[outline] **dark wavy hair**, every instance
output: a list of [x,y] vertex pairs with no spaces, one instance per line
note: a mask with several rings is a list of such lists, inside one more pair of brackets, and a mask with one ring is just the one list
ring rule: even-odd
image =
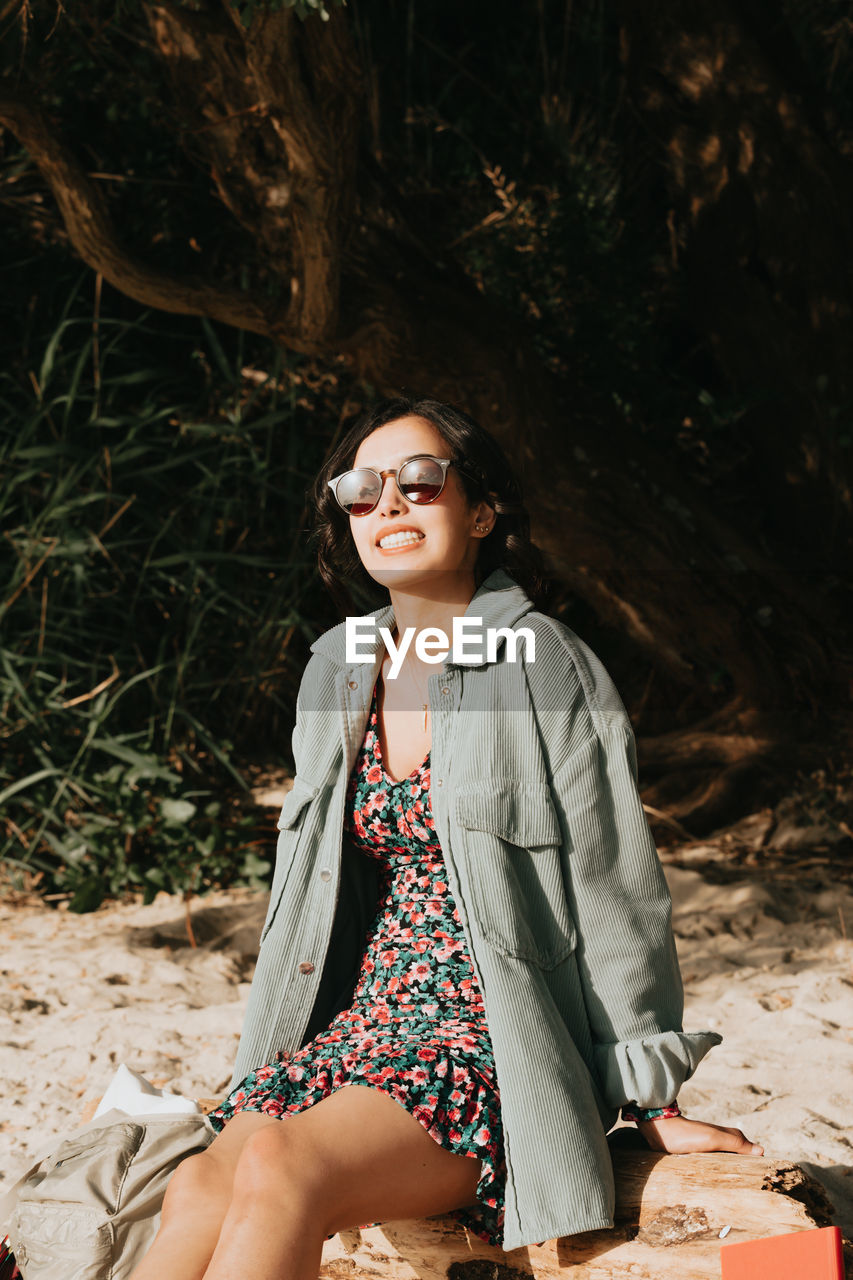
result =
[[474,575],[478,586],[491,571],[502,567],[524,590],[538,609],[545,609],[551,591],[541,550],[530,539],[530,523],[516,473],[496,439],[465,412],[449,404],[427,398],[396,397],[382,400],[357,419],[325,463],[313,486],[314,526],[311,537],[317,548],[319,574],[343,614],[358,612],[347,584],[358,584],[371,596],[382,590],[363,567],[350,532],[349,517],[339,506],[327,481],[352,467],[359,444],[378,428],[407,416],[419,417],[435,426],[445,441],[470,504],[485,500],[496,512],[495,526],[480,545]]

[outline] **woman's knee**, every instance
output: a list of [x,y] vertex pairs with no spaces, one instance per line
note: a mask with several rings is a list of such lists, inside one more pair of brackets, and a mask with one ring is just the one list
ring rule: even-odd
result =
[[289,1213],[299,1215],[307,1224],[316,1223],[320,1229],[328,1208],[328,1169],[315,1144],[304,1141],[298,1127],[286,1120],[255,1132],[247,1139],[240,1155],[235,1173],[233,1190],[234,1198],[253,1201],[274,1199],[286,1206]]
[[223,1213],[230,1197],[230,1188],[226,1174],[220,1163],[206,1151],[185,1158],[172,1175],[168,1183],[163,1203],[162,1216],[164,1223],[174,1218],[212,1210]]

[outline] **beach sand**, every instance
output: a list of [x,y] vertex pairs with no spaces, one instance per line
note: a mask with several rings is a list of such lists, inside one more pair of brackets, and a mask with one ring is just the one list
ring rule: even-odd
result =
[[[198,947],[189,946],[183,901],[161,894],[151,905],[111,903],[85,916],[10,896],[0,902],[0,1192],[15,1179],[35,1154],[79,1125],[86,1101],[99,1097],[122,1061],[154,1082],[191,1097],[217,1098],[227,1091],[266,903],[264,893],[236,890],[215,892],[192,903],[192,919]],[[671,846],[662,854],[674,899],[674,922],[686,989],[685,1028],[719,1030],[725,1041],[708,1055],[680,1095],[682,1108],[694,1117],[740,1127],[772,1157],[801,1163],[827,1187],[846,1235],[853,1233],[853,893],[824,867],[739,868],[730,861],[720,867],[720,845]]]

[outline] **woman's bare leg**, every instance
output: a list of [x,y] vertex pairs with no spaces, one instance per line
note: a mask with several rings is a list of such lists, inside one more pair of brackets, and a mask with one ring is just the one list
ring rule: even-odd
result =
[[[372,1221],[427,1216],[474,1203],[481,1161],[442,1149],[401,1105],[375,1088],[349,1085],[304,1112],[256,1130],[244,1143],[234,1174],[231,1204],[204,1280],[232,1280],[235,1275],[250,1275],[253,1280],[317,1280],[324,1238],[339,1230]],[[157,1280],[174,1280],[161,1272]]]
[[183,1162],[169,1184],[159,1236],[130,1280],[233,1280],[234,1275],[251,1275],[253,1280],[316,1280],[324,1241],[333,1232],[370,1221],[427,1216],[474,1203],[481,1161],[442,1149],[400,1104],[372,1087],[347,1086],[304,1112],[278,1120],[259,1113],[237,1113],[205,1152]]
[[224,1218],[230,1205],[235,1170],[239,1156],[248,1137],[266,1125],[277,1125],[282,1122],[261,1113],[245,1112],[232,1118],[205,1151],[183,1161],[170,1179],[164,1200],[159,1232],[145,1257],[132,1274],[129,1280],[202,1280],[219,1238]]

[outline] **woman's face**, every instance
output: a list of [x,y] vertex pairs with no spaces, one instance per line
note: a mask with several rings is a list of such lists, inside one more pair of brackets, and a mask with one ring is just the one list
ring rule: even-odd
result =
[[[445,573],[472,575],[483,533],[474,530],[477,523],[490,527],[494,520],[494,512],[484,501],[470,506],[456,469],[452,465],[447,471],[446,482],[438,498],[427,505],[408,501],[401,493],[393,476],[385,476],[379,504],[365,516],[350,516],[350,529],[361,560],[369,575],[389,589],[409,590]],[[425,454],[440,458],[450,458],[450,450],[437,428],[425,420],[411,415],[377,428],[359,445],[352,467],[367,466],[379,472],[400,467],[407,459]],[[382,541],[392,532],[412,531],[420,535],[418,541],[395,547],[382,547]]]

